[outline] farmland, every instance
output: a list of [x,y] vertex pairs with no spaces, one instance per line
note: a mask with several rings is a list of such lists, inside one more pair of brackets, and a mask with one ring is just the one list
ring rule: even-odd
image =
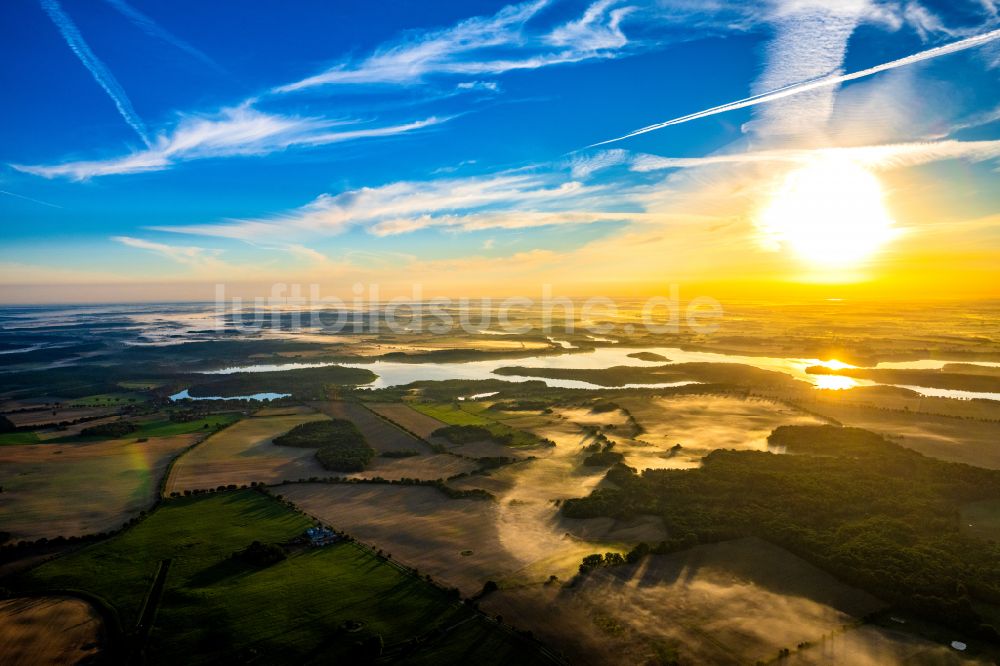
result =
[[137,442],[131,439],[79,444],[38,444],[0,447],[0,522],[12,535],[13,540],[76,536],[114,529],[152,505],[158,494],[158,485],[170,459],[198,440],[196,435],[180,435]]
[[[114,608],[123,627],[130,628],[138,621],[139,610],[159,561],[171,559],[172,565],[146,653],[149,663],[215,663],[221,658],[256,656],[270,663],[301,663],[321,659],[350,658],[356,642],[379,635],[388,650],[397,649],[408,639],[423,635],[429,628],[451,626],[471,618],[446,644],[418,645],[410,658],[414,662],[462,657],[488,664],[514,659],[532,662],[534,649],[494,634],[484,622],[454,603],[445,592],[378,559],[365,550],[346,542],[323,548],[297,551],[278,563],[260,569],[231,559],[230,555],[254,540],[278,544],[296,536],[312,523],[306,517],[255,491],[236,492],[168,501],[140,525],[108,541],[37,567],[24,583],[36,589],[73,587],[99,596]],[[344,627],[360,627],[348,634]]]
[[315,450],[273,445],[272,440],[300,424],[326,418],[323,414],[295,412],[290,414],[273,416],[256,416],[245,419],[211,436],[179,460],[174,467],[166,486],[167,493],[187,490],[214,488],[231,484],[243,485],[256,481],[271,483],[278,483],[285,479],[326,475],[322,467],[315,458]]
[[0,600],[0,653],[6,666],[32,666],[36,664],[69,664],[84,663],[95,658],[103,640],[101,619],[89,604],[75,597],[43,597]]

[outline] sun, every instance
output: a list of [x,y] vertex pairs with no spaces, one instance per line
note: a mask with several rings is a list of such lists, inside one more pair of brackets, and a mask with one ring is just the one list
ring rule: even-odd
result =
[[823,158],[789,174],[761,214],[759,221],[762,229],[768,238],[793,251],[799,258],[815,268],[828,269],[852,267],[865,261],[896,235],[894,222],[884,204],[881,184],[876,176],[858,164],[846,160]]

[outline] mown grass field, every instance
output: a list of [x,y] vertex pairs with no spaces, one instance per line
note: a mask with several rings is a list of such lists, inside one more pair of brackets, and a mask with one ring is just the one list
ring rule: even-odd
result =
[[[135,626],[145,596],[161,559],[173,559],[147,651],[147,661],[154,664],[255,662],[272,664],[337,663],[349,659],[354,642],[376,634],[382,636],[387,651],[436,627],[448,627],[472,616],[472,620],[412,656],[413,663],[531,663],[536,654],[532,647],[510,640],[467,610],[453,603],[443,591],[378,559],[358,546],[348,543],[296,552],[285,560],[264,569],[230,559],[231,554],[253,541],[283,542],[301,533],[312,521],[266,495],[250,490],[170,500],[136,527],[112,539],[42,565],[28,574],[22,583],[35,590],[73,588],[96,594],[115,608],[126,631]],[[350,634],[340,628],[347,619],[361,623],[361,630]]]
[[[423,414],[438,420],[447,425],[468,426],[481,426],[487,429],[498,438],[509,438],[506,446],[515,448],[536,446],[542,442],[535,435],[506,425],[487,415],[486,405],[477,403],[458,404],[454,403],[437,403],[412,401],[407,403],[410,407]],[[491,451],[483,455],[503,455]],[[474,452],[469,453],[474,456],[478,454]]]
[[475,413],[453,403],[433,403],[413,401],[406,403],[415,410],[449,425],[491,425],[492,420]]
[[132,435],[136,437],[164,437],[191,433],[210,432],[215,429],[223,428],[243,418],[239,412],[228,412],[224,413],[212,414],[202,418],[184,422],[175,422],[168,419],[159,419],[139,424],[139,429]]
[[0,434],[0,446],[38,443],[40,441],[38,437],[34,432],[28,431],[24,432],[17,432]]
[[111,406],[119,406],[134,403],[144,402],[148,399],[140,393],[132,392],[123,392],[119,393],[113,393],[97,394],[75,399],[69,402],[70,406],[88,407]]

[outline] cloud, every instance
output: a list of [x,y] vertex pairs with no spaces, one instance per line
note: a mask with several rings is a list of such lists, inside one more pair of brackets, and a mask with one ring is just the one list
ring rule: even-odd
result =
[[527,24],[551,3],[546,0],[535,1],[506,6],[493,15],[466,19],[451,27],[408,36],[400,40],[379,47],[370,55],[357,62],[342,62],[320,73],[274,89],[281,94],[320,86],[385,84],[410,85],[422,83],[430,76],[461,76],[495,74],[522,69],[532,69],[594,58],[611,57],[629,41],[621,28],[622,21],[634,8],[617,6],[617,0],[599,0],[589,6],[581,17],[558,26],[547,32],[530,31]]
[[912,55],[848,74],[840,74],[821,77],[817,79],[802,81],[698,112],[638,129],[622,136],[593,144],[587,147],[594,147],[619,141],[667,127],[726,112],[771,102],[870,76],[875,74],[988,44],[1000,39],[1000,29],[998,29],[920,52]]
[[149,17],[134,8],[123,0],[104,0],[112,7],[149,35],[159,39],[185,52],[217,70],[221,71],[221,67],[213,60],[200,50],[166,30]]
[[575,155],[570,162],[571,173],[574,178],[585,179],[595,172],[628,162],[630,155],[628,151],[617,149],[596,152],[591,155]]
[[322,253],[318,251],[300,244],[291,244],[283,248],[283,249],[300,258],[308,260],[317,263],[324,263],[328,261],[328,257]]
[[94,54],[71,19],[62,9],[57,0],[41,0],[41,5],[53,22],[70,48],[112,100],[125,121],[139,136],[146,145],[150,145],[145,125],[136,113],[127,95],[115,78],[100,59]]
[[492,81],[471,81],[467,82],[461,82],[456,85],[457,89],[465,91],[487,91],[496,93],[500,91],[499,84]]
[[222,251],[193,246],[175,246],[127,236],[115,236],[110,239],[127,246],[153,252],[180,264],[196,268],[221,268],[227,265],[218,258]]
[[[835,3],[801,0],[790,2],[786,1],[776,8],[773,18],[775,37],[767,44],[765,68],[753,85],[752,92],[756,95],[840,71],[847,49],[848,40],[868,9],[868,0],[841,0]],[[751,131],[757,138],[795,137],[799,139],[822,133],[833,111],[836,87],[830,86],[809,91],[774,104],[757,107],[754,119],[744,126],[744,131]]]
[[367,187],[331,195],[325,193],[303,207],[270,218],[226,221],[218,224],[156,227],[160,231],[239,239],[253,242],[307,235],[328,235],[341,233],[353,227],[361,227],[378,236],[396,235],[433,227],[457,231],[470,231],[501,228],[509,229],[630,218],[637,214],[604,211],[620,202],[627,188],[620,188],[611,193],[573,181],[564,181],[559,173],[505,172],[491,175],[421,181],[400,181],[377,187]]
[[667,169],[690,168],[724,164],[744,164],[774,162],[809,164],[821,159],[830,158],[847,160],[873,170],[889,170],[923,165],[943,160],[960,159],[977,162],[1000,158],[1000,140],[968,141],[947,140],[934,142],[919,142],[853,147],[837,147],[813,149],[782,149],[715,155],[691,158],[673,158],[650,155],[641,155],[635,158],[631,165],[632,171],[647,172]]
[[79,180],[102,176],[163,170],[178,162],[215,157],[268,154],[295,146],[317,146],[366,138],[381,137],[411,132],[444,122],[449,119],[433,117],[417,121],[390,126],[343,129],[349,122],[310,117],[287,116],[265,113],[246,105],[223,110],[214,116],[184,116],[169,134],[161,134],[149,148],[107,160],[77,161],[54,165],[11,165],[17,170],[48,178],[63,177]]

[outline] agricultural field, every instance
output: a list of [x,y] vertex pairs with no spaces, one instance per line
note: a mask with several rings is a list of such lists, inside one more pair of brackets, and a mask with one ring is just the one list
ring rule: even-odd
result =
[[273,483],[328,474],[315,458],[315,449],[276,446],[271,441],[302,423],[325,419],[325,415],[303,410],[281,416],[252,416],[212,435],[177,461],[166,484],[166,493],[198,489],[209,489],[232,484],[242,485],[254,482]]
[[[692,663],[735,664],[770,663],[784,647],[793,652],[792,664],[969,664],[949,653],[946,647],[870,626],[858,628],[859,618],[885,606],[869,594],[846,585],[786,551],[758,539],[743,539],[696,547],[674,554],[648,557],[639,564],[592,571],[571,587],[544,585],[504,588],[484,599],[483,606],[489,613],[500,613],[516,626],[531,626],[546,643],[564,652],[573,664],[640,663]],[[831,653],[851,657],[851,661],[829,661]]]
[[196,435],[180,435],[171,437],[153,438],[141,443],[132,439],[73,444],[41,444],[0,447],[0,523],[15,541],[89,534],[115,529],[154,503],[158,494],[159,483],[170,461],[182,451],[197,441]]
[[901,445],[935,458],[1000,470],[1000,421],[994,413],[992,418],[981,418],[934,413],[941,403],[970,403],[974,401],[935,400],[929,399],[914,403],[913,409],[890,409],[883,407],[882,403],[866,405],[828,398],[805,403],[809,409],[834,419],[844,424],[876,432]]
[[447,424],[435,418],[413,408],[413,403],[391,403],[383,402],[381,403],[365,403],[366,407],[381,416],[397,424],[404,429],[424,439],[429,439],[435,431]]
[[396,559],[431,575],[446,584],[458,587],[467,597],[479,591],[485,581],[518,568],[518,560],[506,551],[498,539],[494,526],[496,507],[493,502],[473,499],[451,499],[432,487],[371,484],[307,484],[281,485],[273,490],[292,502],[304,512],[347,532],[359,540],[390,553]]
[[0,655],[5,666],[34,666],[38,664],[69,664],[88,663],[96,657],[103,639],[101,618],[88,603],[76,598],[68,597],[50,596],[0,600]]
[[[823,420],[786,405],[766,399],[715,395],[689,395],[655,399],[624,398],[614,401],[628,410],[644,430],[635,437],[664,451],[677,444],[681,445],[684,456],[697,459],[715,449],[767,450],[767,436],[779,425],[803,425],[822,424]],[[652,467],[667,467],[671,465],[643,465],[625,461],[639,468]],[[609,437],[616,439],[616,434],[614,430],[608,432]]]
[[433,403],[418,401],[409,401],[408,405],[415,410],[444,424],[449,425],[489,425],[492,420],[479,414],[477,409],[468,409],[457,403]]
[[390,451],[417,451],[421,453],[431,453],[429,447],[423,442],[374,413],[358,402],[333,400],[328,402],[310,403],[313,407],[331,417],[349,420],[357,426],[372,447],[379,453]]
[[210,664],[222,661],[258,659],[269,664],[323,663],[357,658],[355,643],[380,636],[386,654],[402,654],[404,642],[436,628],[453,627],[445,640],[428,639],[401,661],[405,663],[455,663],[460,660],[486,664],[542,663],[534,646],[497,633],[477,615],[455,603],[446,592],[375,557],[360,546],[345,542],[319,548],[292,548],[285,559],[269,565],[253,565],[230,557],[256,539],[264,543],[284,543],[300,534],[313,522],[269,497],[256,491],[238,491],[167,501],[141,524],[109,540],[47,563],[32,571],[20,584],[30,590],[70,587],[98,595],[114,608],[126,632],[137,625],[140,610],[160,561],[172,560],[145,654],[149,664]]
[[447,453],[412,456],[397,458],[377,456],[366,466],[364,471],[345,474],[351,478],[371,479],[377,477],[390,480],[408,478],[426,480],[447,479],[458,474],[467,474],[480,468],[480,464],[474,460]]

